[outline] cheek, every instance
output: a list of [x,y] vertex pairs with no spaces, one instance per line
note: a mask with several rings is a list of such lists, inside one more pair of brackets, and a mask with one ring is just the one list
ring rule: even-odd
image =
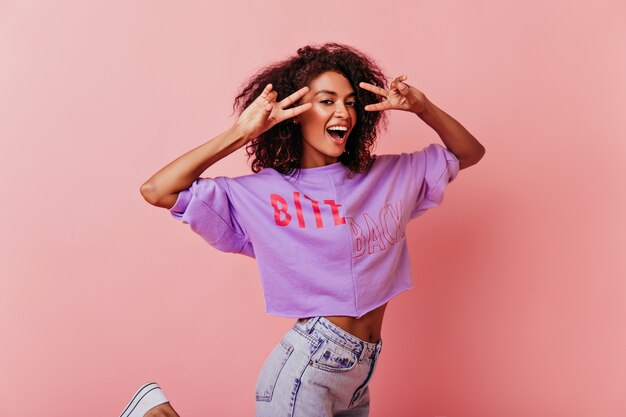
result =
[[328,110],[320,106],[315,106],[310,110],[312,118],[312,119],[317,121],[318,122],[326,120],[329,117],[330,113]]
[[302,125],[304,130],[316,130],[322,128],[326,125],[328,118],[327,112],[315,107],[306,112],[307,118],[302,120]]

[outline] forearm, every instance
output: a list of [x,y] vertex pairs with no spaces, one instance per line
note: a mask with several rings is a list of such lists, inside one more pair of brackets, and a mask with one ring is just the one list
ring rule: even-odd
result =
[[146,200],[155,206],[170,205],[169,199],[163,204],[163,199],[188,188],[205,170],[216,162],[243,146],[248,141],[236,124],[223,133],[179,157],[161,169],[146,181],[140,188],[141,193]]
[[415,112],[423,121],[436,131],[445,145],[457,158],[460,162],[460,168],[462,169],[477,163],[483,156],[485,152],[484,146],[478,142],[476,138],[457,121],[427,99],[425,108],[420,112]]

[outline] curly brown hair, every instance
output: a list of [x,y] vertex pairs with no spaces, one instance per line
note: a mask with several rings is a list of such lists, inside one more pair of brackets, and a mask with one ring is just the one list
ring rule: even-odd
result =
[[[233,110],[241,114],[261,93],[267,84],[271,83],[280,100],[307,85],[320,74],[329,71],[338,72],[346,77],[356,92],[357,121],[347,141],[344,153],[337,159],[352,172],[357,173],[365,171],[372,159],[371,152],[378,134],[386,126],[387,120],[384,112],[369,112],[364,110],[365,105],[376,103],[379,99],[375,94],[358,87],[361,81],[385,88],[387,80],[381,69],[371,57],[350,46],[337,43],[327,43],[321,46],[307,45],[297,50],[297,55],[265,67],[260,70],[242,86],[234,101]],[[302,154],[302,136],[300,126],[292,123],[292,119],[287,119],[250,141],[246,146],[247,157],[255,156],[251,166],[253,172],[258,173],[262,168],[270,167],[283,174],[289,174],[300,169],[300,161]]]

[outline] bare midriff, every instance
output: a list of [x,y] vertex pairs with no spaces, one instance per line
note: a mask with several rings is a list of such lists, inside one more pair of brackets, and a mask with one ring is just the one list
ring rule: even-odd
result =
[[381,340],[381,332],[384,313],[387,303],[367,313],[359,318],[347,316],[325,316],[326,319],[347,332],[364,341],[372,343],[376,343]]

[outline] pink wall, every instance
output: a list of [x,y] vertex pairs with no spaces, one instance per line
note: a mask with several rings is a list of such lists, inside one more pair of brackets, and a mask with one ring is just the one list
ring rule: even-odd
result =
[[[391,76],[403,73],[435,103],[464,124],[488,149],[480,164],[463,171],[448,190],[443,206],[411,222],[409,233],[415,289],[396,298],[386,311],[381,361],[372,384],[372,416],[463,417],[626,416],[626,269],[622,259],[626,232],[622,166],[625,154],[626,36],[623,2],[438,1],[434,2],[292,1],[239,3],[146,1],[4,1],[0,5],[0,172],[4,197],[0,219],[0,416],[116,416],[141,382],[158,380],[182,416],[253,416],[255,380],[260,364],[293,320],[266,315],[254,260],[216,251],[167,213],[144,202],[138,191],[140,184],[169,161],[226,129],[233,121],[231,100],[239,85],[260,66],[289,55],[305,43],[335,40],[351,44],[375,56]],[[412,151],[441,140],[419,118],[393,113],[388,134],[379,141],[377,153]],[[205,176],[248,174],[243,148],[206,171]]]

